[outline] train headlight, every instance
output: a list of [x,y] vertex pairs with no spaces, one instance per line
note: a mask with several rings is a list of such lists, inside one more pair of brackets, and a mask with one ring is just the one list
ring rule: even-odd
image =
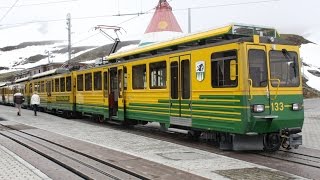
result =
[[292,106],[292,110],[294,111],[298,111],[302,109],[302,104],[300,103],[293,103]]
[[252,107],[253,112],[257,112],[258,113],[266,111],[265,110],[265,106],[260,104],[253,105],[253,109]]

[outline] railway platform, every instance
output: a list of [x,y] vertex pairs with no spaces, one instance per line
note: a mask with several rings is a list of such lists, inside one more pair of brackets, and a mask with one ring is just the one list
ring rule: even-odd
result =
[[[1,106],[0,111],[0,123],[12,125],[23,124],[39,129],[41,131],[56,134],[61,137],[74,138],[74,139],[110,150],[127,154],[128,155],[147,160],[154,163],[174,168],[193,175],[209,179],[304,179],[303,177],[288,173],[264,166],[229,157],[214,153],[165,141],[155,139],[131,133],[125,130],[117,128],[116,129],[109,125],[101,124],[83,120],[73,119],[66,119],[45,113],[40,113],[35,118],[32,111],[22,109],[22,116],[16,116],[16,109],[12,107]],[[2,144],[0,138],[0,166],[1,168],[0,179],[50,179],[46,172],[42,172],[31,164],[17,155]],[[303,136],[304,148],[311,148],[316,150],[320,150],[320,142],[314,139],[320,139],[320,124],[319,120],[320,114],[320,107],[318,106],[320,99],[305,100],[305,123],[303,129]],[[24,131],[34,131],[34,129],[28,130]]]

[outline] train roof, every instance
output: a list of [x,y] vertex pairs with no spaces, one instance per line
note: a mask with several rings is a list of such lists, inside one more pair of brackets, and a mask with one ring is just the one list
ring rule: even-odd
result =
[[25,78],[16,79],[15,82],[16,83],[18,83],[30,80],[30,77],[23,77]]
[[47,76],[56,75],[54,74],[59,74],[68,73],[69,71],[68,69],[62,68],[56,68],[58,69],[54,69],[40,73],[36,74],[31,77],[31,79],[36,79],[41,78]]
[[160,50],[166,51],[175,50],[180,47],[184,48],[202,44],[220,42],[228,40],[237,39],[243,37],[251,37],[254,35],[266,36],[269,37],[278,38],[279,36],[278,32],[274,28],[250,25],[232,24],[227,26],[215,29],[207,30],[207,31],[191,34],[171,40],[155,43],[137,48],[135,49],[123,52],[111,54],[107,59],[110,61],[122,58],[127,57],[133,56],[145,53],[157,54]]
[[10,84],[10,82],[0,82],[0,87],[2,87],[6,86]]

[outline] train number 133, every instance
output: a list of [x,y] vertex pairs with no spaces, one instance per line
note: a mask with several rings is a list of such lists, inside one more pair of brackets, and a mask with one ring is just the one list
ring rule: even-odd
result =
[[284,103],[282,102],[275,102],[271,103],[271,105],[272,111],[283,111],[284,109]]

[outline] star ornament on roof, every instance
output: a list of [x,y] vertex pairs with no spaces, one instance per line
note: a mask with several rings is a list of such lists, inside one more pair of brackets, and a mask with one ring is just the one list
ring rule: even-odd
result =
[[158,28],[161,30],[165,30],[168,26],[168,23],[165,21],[160,21],[158,24]]

